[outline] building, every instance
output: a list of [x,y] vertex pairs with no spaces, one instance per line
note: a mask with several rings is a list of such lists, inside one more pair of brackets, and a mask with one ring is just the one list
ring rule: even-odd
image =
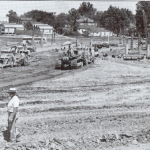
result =
[[110,31],[105,29],[106,28],[103,28],[97,27],[97,23],[94,22],[94,20],[87,18],[83,16],[81,18],[77,20],[78,24],[78,32],[82,35],[89,34],[89,36],[113,36],[113,32]]
[[95,28],[91,28],[91,31],[90,36],[98,36],[102,37],[107,36],[113,36],[114,35],[113,32],[110,31],[105,29],[106,28],[102,28],[99,27]]
[[95,26],[96,28],[97,24],[98,23],[93,22],[95,21],[91,19],[84,16],[81,16],[80,19],[77,20],[79,26],[82,25],[88,26],[87,25],[91,26]]
[[10,23],[4,23],[0,25],[1,30],[2,34],[15,34],[16,29],[17,30],[22,30],[20,31],[24,30],[24,26],[22,24]]
[[37,22],[33,23],[32,24],[35,30],[36,29],[37,29],[41,31],[42,34],[43,32],[43,35],[52,35],[54,32],[54,28],[51,26],[50,25]]
[[18,23],[20,24],[24,24],[29,21],[32,22],[32,18],[22,17],[18,19]]

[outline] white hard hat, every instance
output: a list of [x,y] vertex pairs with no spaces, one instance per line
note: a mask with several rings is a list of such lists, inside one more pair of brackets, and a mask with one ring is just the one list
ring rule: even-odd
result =
[[17,91],[17,89],[15,88],[10,88],[8,92],[9,93],[16,93]]

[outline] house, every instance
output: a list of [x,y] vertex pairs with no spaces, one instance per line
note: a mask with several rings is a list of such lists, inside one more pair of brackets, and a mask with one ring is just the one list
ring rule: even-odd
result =
[[34,28],[35,29],[36,29],[40,30],[43,34],[44,35],[52,35],[54,32],[54,28],[51,26],[50,25],[37,22],[36,23],[32,23],[32,24]]
[[29,21],[32,22],[32,18],[22,17],[18,19],[18,23],[20,24],[24,24]]
[[96,26],[97,26],[97,23],[93,22],[95,21],[91,19],[84,16],[81,16],[80,19],[77,20],[79,26],[82,25]]
[[86,24],[82,25],[79,25],[78,27],[78,31],[80,34],[84,34],[86,31],[90,33],[91,31],[91,29],[93,26]]
[[47,25],[49,24],[45,24],[38,22],[32,22],[33,27],[36,29],[37,28],[38,29],[40,25]]
[[97,27],[97,23],[93,22],[95,21],[91,19],[84,16],[81,16],[80,19],[77,20],[78,26],[78,31],[80,34],[84,34],[84,32],[88,31],[86,32],[90,32],[90,28],[94,28],[92,27],[96,28]]
[[54,30],[52,26],[40,25],[39,28],[41,32],[43,32],[44,35],[54,34],[53,33]]
[[113,36],[114,35],[113,32],[110,31],[105,29],[106,28],[102,28],[99,27],[95,28],[91,28],[91,31],[89,36],[98,36],[102,37],[107,36]]
[[24,26],[22,24],[10,23],[4,23],[0,25],[1,30],[2,34],[15,34],[16,29],[17,30],[22,30],[20,31],[24,30]]
[[97,27],[97,23],[94,22],[94,20],[84,17],[81,17],[81,18],[77,20],[78,24],[78,32],[82,35],[86,34],[85,33],[89,34],[89,36],[112,36],[113,34],[111,31],[107,30],[104,28]]
[[80,25],[78,28],[78,32],[83,35],[86,31],[87,32],[89,33],[89,36],[103,36],[101,37],[106,36],[113,36],[113,32],[110,31],[105,29],[106,28],[102,28],[88,25]]

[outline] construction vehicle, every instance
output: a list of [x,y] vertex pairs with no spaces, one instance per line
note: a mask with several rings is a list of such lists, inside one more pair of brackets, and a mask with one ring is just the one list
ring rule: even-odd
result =
[[94,62],[95,59],[94,54],[94,49],[92,50],[89,48],[85,49],[81,48],[74,48],[76,49],[72,50],[71,49],[66,52],[64,52],[64,55],[60,58],[56,60],[55,67],[57,69],[73,69],[85,66],[86,65]]
[[17,49],[13,47],[9,48],[8,47],[6,48],[1,48],[4,49],[0,51],[0,67],[3,68],[7,67],[20,66],[24,66],[28,65],[28,61],[30,56],[30,51],[28,50],[21,49],[21,47]]
[[62,55],[62,58],[56,60],[55,67],[57,69],[74,69],[79,67],[83,67],[84,64],[85,66],[84,61],[82,55],[77,55],[79,54],[75,55],[68,55],[67,53],[64,53],[63,57]]
[[13,52],[7,49],[3,49],[3,51],[0,51],[0,68],[11,67],[13,67],[14,61],[14,57]]
[[15,51],[17,53],[19,53],[20,50],[29,50],[31,52],[29,53],[36,52],[36,47],[32,46],[24,45],[25,46],[21,45],[14,45],[16,46],[12,46],[11,49]]
[[28,63],[30,55],[30,51],[28,50],[20,50],[18,54],[17,52],[15,55],[15,62],[17,65],[18,66],[24,66],[28,65],[29,61]]

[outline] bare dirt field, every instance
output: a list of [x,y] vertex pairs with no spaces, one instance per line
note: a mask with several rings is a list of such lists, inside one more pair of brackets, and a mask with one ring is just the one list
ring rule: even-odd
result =
[[[54,70],[54,61],[58,54],[58,52],[53,51],[51,46],[47,45],[42,48],[38,48],[38,52],[34,53],[30,59],[30,64],[26,66],[1,69],[0,72],[0,107],[0,149],[5,150],[77,150],[150,150],[150,68],[150,60],[134,61],[124,61],[121,59],[116,59],[109,57],[104,61],[100,57],[96,58],[95,63],[75,70]],[[7,125],[7,101],[8,96],[7,92],[10,87],[15,87],[18,89],[18,93],[20,100],[20,116],[18,121],[18,125],[21,133],[21,142],[10,145],[5,139],[5,133]],[[99,51],[109,50],[109,49],[103,49]]]

